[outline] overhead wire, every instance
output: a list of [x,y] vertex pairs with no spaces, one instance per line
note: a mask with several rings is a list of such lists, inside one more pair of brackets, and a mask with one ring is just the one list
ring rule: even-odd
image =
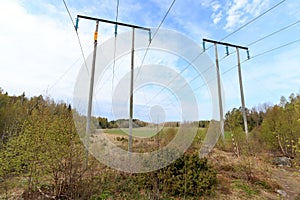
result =
[[[112,89],[112,93],[113,95],[114,84],[115,72],[116,58],[117,42],[117,24],[115,24],[115,30],[114,45],[114,57],[113,61],[112,74],[112,86],[111,91]],[[119,21],[118,20],[119,12],[119,0],[117,0],[116,7],[116,15],[115,22]]]
[[[47,89],[47,91],[52,90],[55,85],[58,84],[58,83],[62,78],[66,76],[66,75],[74,66],[80,59],[82,57],[83,57],[85,61],[85,56],[84,56],[81,44],[81,43],[79,40],[81,51],[81,56],[68,67],[66,71],[64,71],[60,77],[56,79],[54,83],[50,85]],[[72,17],[68,7],[65,1],[66,0],[63,0],[63,3],[70,19],[74,27],[75,27],[75,23]]]
[[66,0],[62,0],[66,10],[72,23],[77,36],[78,41],[80,48],[83,59],[84,60],[84,64],[88,74],[89,74],[89,71],[87,66],[86,59],[83,49],[81,41],[77,30],[76,31],[76,26],[71,14],[67,5],[65,1]]
[[[247,26],[260,18],[274,9],[286,1],[287,0],[283,0],[281,1],[265,11],[256,17],[252,19],[245,24],[240,27],[234,31],[230,33],[220,40],[221,41],[222,41],[241,30]],[[192,63],[200,57],[205,51],[206,50],[210,49],[213,45],[210,46],[201,52],[190,62],[189,63],[179,74],[179,75],[183,73],[188,67],[192,65]],[[156,98],[156,96],[160,94],[164,89],[163,87],[158,93],[154,95],[154,98],[151,98],[151,101]],[[225,59],[226,56],[220,60],[220,61],[224,59]],[[212,66],[209,66],[207,70],[204,71],[206,71]],[[147,49],[148,51],[148,49],[150,45],[149,44]],[[145,57],[144,55],[143,62]],[[144,54],[146,55],[147,52]],[[169,8],[168,12],[170,10]],[[230,53],[231,54],[235,52]],[[157,31],[156,32],[157,34]],[[139,69],[140,71],[140,68]]]
[[300,21],[299,19],[298,21],[294,22],[295,23],[289,24],[289,25],[279,29],[280,30],[275,31],[270,34],[267,35],[263,37],[248,44],[247,46],[251,46],[265,39],[267,39],[267,38],[272,36],[285,30],[299,23]]
[[[117,28],[118,28],[117,24],[115,24],[114,39],[114,52],[113,59],[112,74],[111,89],[111,93],[113,97],[114,85],[115,74],[116,60],[117,43],[117,35],[118,33]],[[119,21],[118,20],[119,14],[119,0],[117,0],[116,3],[116,13],[115,22]],[[111,106],[111,118],[113,115],[113,109]]]
[[144,62],[149,50],[151,43],[157,34],[162,25],[169,14],[176,1],[177,0],[173,0],[165,14],[163,18],[158,26],[158,27],[152,37],[148,44],[148,46],[146,48],[145,53],[142,59],[142,61],[139,68],[138,69],[137,74],[135,78],[136,81],[138,76],[139,76],[141,68],[142,68]]
[[273,6],[267,10],[260,14],[256,17],[249,21],[245,24],[240,27],[223,38],[220,40],[222,41],[226,39],[237,32],[244,28],[258,19],[274,9],[286,1],[287,0],[283,0]]
[[75,62],[70,65],[67,69],[60,77],[55,80],[55,82],[48,87],[47,91],[52,90],[53,87],[57,84],[58,84],[59,81],[65,76],[66,76],[66,75],[74,66],[81,58],[81,55]]
[[[300,38],[296,40],[295,40],[279,46],[268,50],[261,53],[255,55],[250,58],[252,59],[246,59],[241,62],[242,65],[243,63],[251,61],[256,58],[266,54],[282,48],[289,46],[298,42],[300,42]],[[239,65],[235,65],[233,66],[227,70],[222,73],[223,76],[225,74],[237,67]],[[197,90],[204,86],[209,82],[215,79],[216,78],[212,79],[206,83],[194,89],[195,90]]]
[[[251,46],[268,38],[285,30],[299,23],[300,23],[300,20],[297,20],[297,21],[290,24],[275,31],[260,38],[251,42],[245,46],[251,47],[249,46]],[[237,52],[236,51],[235,49],[234,51],[230,52],[229,55]]]

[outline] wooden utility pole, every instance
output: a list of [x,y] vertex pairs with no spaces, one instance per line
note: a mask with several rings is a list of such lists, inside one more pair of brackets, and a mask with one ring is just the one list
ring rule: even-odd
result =
[[87,115],[86,128],[86,139],[85,137],[86,143],[85,168],[89,167],[88,166],[88,153],[90,140],[91,128],[90,129],[91,121],[92,103],[93,92],[94,88],[94,79],[95,69],[96,59],[97,47],[98,33],[99,21],[96,21],[96,27],[94,35],[94,47],[93,54],[92,67],[90,77],[90,85],[89,90],[88,107]]
[[[132,40],[132,45],[131,66],[131,71],[130,92],[130,103],[129,124],[129,138],[128,149],[131,153],[132,149],[132,129],[133,107],[133,90],[134,58],[134,30],[137,29],[141,29],[149,32],[149,43],[151,40],[151,29],[135,25],[124,23],[97,18],[87,16],[77,15],[76,24],[75,26],[76,32],[78,28],[79,18],[95,21],[96,21],[96,30],[94,36],[94,48],[92,65],[92,69],[90,75],[90,84],[88,100],[87,122],[86,123],[86,139],[85,137],[86,145],[85,165],[86,169],[88,165],[88,158],[89,142],[91,131],[91,127],[90,129],[91,124],[92,102],[93,95],[94,81],[95,70],[96,60],[97,47],[98,31],[99,22],[107,23],[116,25],[121,26],[129,27],[133,29]],[[115,34],[117,34],[117,31],[115,27]]]
[[249,52],[247,47],[240,46],[228,43],[221,42],[207,39],[203,39],[203,46],[205,51],[205,42],[213,43],[215,48],[216,62],[217,71],[218,87],[219,104],[220,114],[220,127],[223,138],[224,140],[224,125],[222,99],[221,89],[220,78],[220,74],[218,57],[217,44],[226,46],[227,56],[228,54],[229,56],[228,47],[232,47],[236,48],[237,53],[238,69],[238,73],[240,89],[241,101],[242,106],[242,110],[244,125],[246,136],[248,139],[248,129],[246,113],[244,95],[242,80],[241,66],[240,59],[239,49],[247,50],[247,55],[249,60],[250,59]]
[[242,110],[244,125],[245,132],[247,137],[248,137],[248,129],[246,113],[245,106],[244,94],[242,80],[242,76],[241,67],[240,58],[239,49],[240,48],[236,47],[237,54],[238,68],[239,83],[240,89],[241,98]]
[[131,58],[131,69],[130,92],[130,109],[129,114],[130,112],[129,119],[129,134],[128,147],[128,151],[131,152],[132,152],[132,132],[133,124],[132,126],[133,120],[133,88],[134,70],[134,44],[135,28],[132,28],[132,41]]

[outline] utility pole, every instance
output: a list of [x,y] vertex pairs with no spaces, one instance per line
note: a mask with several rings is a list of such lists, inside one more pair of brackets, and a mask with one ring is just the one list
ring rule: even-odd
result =
[[224,140],[224,127],[223,110],[221,92],[220,78],[220,74],[218,58],[217,44],[226,46],[226,54],[229,55],[228,48],[228,47],[232,47],[236,48],[237,53],[238,69],[238,73],[240,90],[242,109],[242,110],[244,125],[246,136],[248,139],[248,129],[246,113],[244,95],[242,80],[241,66],[240,59],[239,49],[242,49],[247,51],[247,55],[248,59],[250,59],[249,52],[248,48],[246,47],[236,45],[228,43],[221,42],[207,39],[203,39],[203,47],[205,51],[205,42],[213,43],[215,48],[216,62],[217,71],[218,85],[219,106],[220,112],[220,127],[223,138]]
[[90,77],[90,85],[89,90],[88,107],[87,115],[86,128],[86,136],[85,140],[86,144],[85,159],[85,167],[87,170],[88,164],[88,152],[90,140],[91,128],[90,129],[91,121],[92,103],[93,92],[94,86],[94,79],[95,69],[96,59],[97,47],[98,33],[99,21],[96,21],[96,27],[94,35],[94,47],[93,54],[92,67]]
[[242,107],[243,119],[244,123],[244,127],[247,138],[248,138],[248,129],[246,113],[245,106],[244,94],[242,80],[241,66],[240,59],[239,49],[240,48],[236,47],[237,54],[238,68],[239,83],[240,87],[241,101]]
[[218,44],[214,43],[215,50],[216,64],[217,76],[218,92],[219,107],[220,115],[220,130],[224,141],[225,137],[224,132],[224,120],[223,115],[224,117],[223,110],[223,106],[221,90],[221,82],[220,73],[218,57],[218,52],[217,45]]
[[128,147],[128,151],[131,152],[132,152],[132,131],[133,111],[133,87],[134,69],[134,44],[135,28],[132,28],[132,41],[131,58],[131,69],[130,92],[130,106],[129,127],[129,134]]
[[144,30],[149,32],[149,42],[151,42],[151,29],[135,25],[119,22],[87,16],[77,15],[76,23],[75,28],[76,32],[78,30],[78,26],[79,20],[80,18],[89,20],[96,21],[96,30],[94,36],[94,50],[93,55],[92,68],[90,76],[90,86],[88,100],[87,122],[86,125],[86,145],[85,166],[87,169],[88,163],[88,156],[89,142],[91,131],[91,127],[90,129],[91,123],[92,101],[93,96],[94,80],[95,69],[96,61],[97,43],[99,22],[107,23],[116,25],[115,26],[115,36],[117,33],[117,25],[122,26],[129,27],[133,29],[132,40],[132,45],[131,66],[131,72],[130,93],[130,103],[129,124],[129,138],[128,149],[131,153],[132,149],[132,129],[133,107],[133,90],[134,58],[134,31],[135,29],[139,29]]

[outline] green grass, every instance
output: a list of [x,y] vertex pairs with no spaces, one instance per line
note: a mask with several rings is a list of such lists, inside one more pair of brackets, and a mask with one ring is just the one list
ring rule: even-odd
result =
[[[132,133],[134,137],[147,138],[149,138],[155,136],[157,133],[157,128],[155,127],[152,128],[148,127],[141,127],[139,128],[133,128],[133,133]],[[129,129],[127,128],[120,128],[122,129],[116,128],[112,128],[114,129],[102,129],[102,131],[106,134],[110,134],[122,136],[126,136],[128,135]],[[180,127],[160,127],[160,133],[161,137],[169,136],[174,135],[172,136],[176,135],[179,128]],[[198,133],[197,135],[201,136],[202,139],[204,139],[205,135],[205,130],[204,128],[200,128],[198,129]]]
[[[133,128],[132,131],[132,135],[135,137],[151,137],[155,136],[157,132],[157,128],[156,127],[152,128],[148,127],[142,127],[138,128]],[[129,131],[129,129],[127,128],[118,129],[120,128],[115,128],[113,129],[103,129],[103,132],[107,134],[113,134],[117,135],[124,136],[128,135]],[[164,132],[166,128],[163,128],[163,130]]]
[[241,181],[237,180],[233,182],[233,187],[234,187],[241,190],[246,193],[248,197],[252,197],[250,196],[255,195],[259,194],[259,190],[258,190],[255,188],[254,188],[251,186]]

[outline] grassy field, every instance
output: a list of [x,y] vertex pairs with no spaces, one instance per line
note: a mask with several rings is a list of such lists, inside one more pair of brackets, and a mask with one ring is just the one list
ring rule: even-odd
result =
[[[133,128],[132,133],[133,136],[136,137],[141,137],[143,138],[152,137],[156,135],[158,131],[157,132],[157,127],[152,127],[154,128],[148,127],[141,127],[139,128]],[[129,132],[129,130],[128,128],[124,128],[118,129],[120,128],[114,128],[112,129],[102,129],[103,132],[107,134],[111,134],[123,136],[127,136]],[[164,132],[165,132],[169,129],[174,129],[177,133],[178,127],[167,127],[161,128],[163,127],[159,127],[158,130]]]

